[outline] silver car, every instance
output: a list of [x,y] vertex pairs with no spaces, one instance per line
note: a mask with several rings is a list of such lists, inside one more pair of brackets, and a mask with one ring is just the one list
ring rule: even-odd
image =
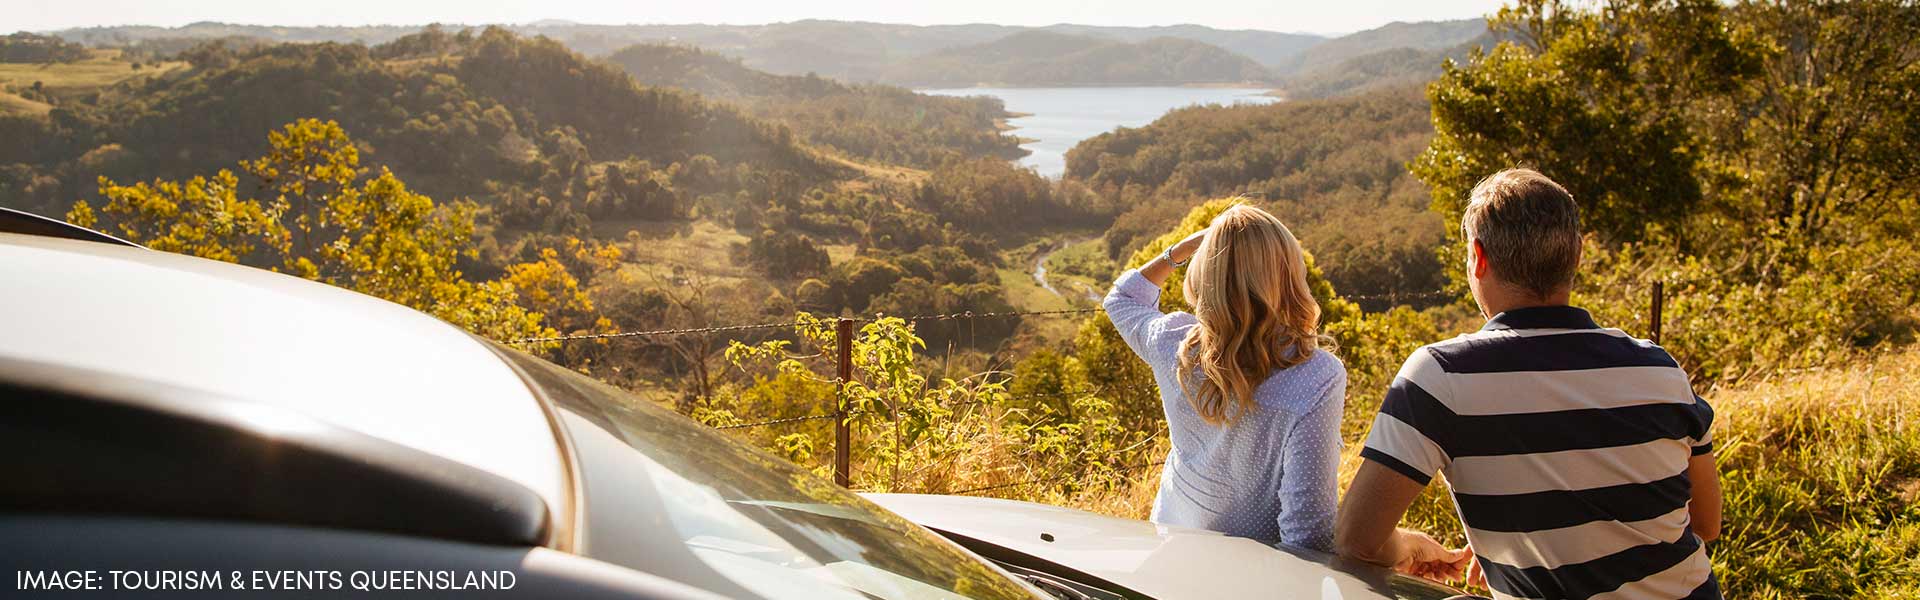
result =
[[791,464],[627,393],[384,300],[264,270],[150,250],[26,214],[0,209],[0,465],[0,570],[14,575],[9,596],[48,589],[46,575],[113,572],[93,594],[145,595],[171,588],[207,595],[340,596],[404,589],[435,596],[471,593],[530,597],[947,599],[952,598],[1447,598],[1456,591],[1247,540],[1025,503],[935,496],[854,495]]

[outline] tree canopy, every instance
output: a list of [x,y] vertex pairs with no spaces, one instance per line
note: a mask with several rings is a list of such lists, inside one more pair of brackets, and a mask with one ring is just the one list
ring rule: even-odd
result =
[[552,333],[539,314],[516,307],[514,286],[504,282],[475,283],[464,278],[456,263],[474,256],[472,204],[459,202],[437,206],[432,199],[414,192],[384,167],[371,177],[360,164],[356,147],[337,122],[302,119],[271,133],[268,155],[240,163],[244,172],[259,182],[263,197],[243,197],[238,175],[227,169],[181,182],[162,179],[125,185],[100,177],[100,194],[109,200],[96,211],[86,200],[76,203],[67,218],[77,224],[93,228],[104,220],[126,238],[162,250],[258,266],[366,293],[415,308],[496,339],[513,339]]

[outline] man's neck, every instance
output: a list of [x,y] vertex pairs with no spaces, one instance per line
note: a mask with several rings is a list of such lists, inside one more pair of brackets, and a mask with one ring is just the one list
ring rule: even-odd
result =
[[1517,290],[1504,289],[1498,290],[1488,289],[1483,292],[1482,305],[1484,316],[1489,319],[1504,312],[1525,308],[1559,306],[1568,306],[1570,302],[1570,290],[1565,290],[1544,296]]

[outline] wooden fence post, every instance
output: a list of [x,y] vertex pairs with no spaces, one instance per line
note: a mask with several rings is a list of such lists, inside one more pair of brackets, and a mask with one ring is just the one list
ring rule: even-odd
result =
[[852,369],[852,319],[841,318],[836,323],[837,380],[836,387],[834,466],[834,482],[843,487],[850,487],[850,474],[851,436],[847,410],[846,386],[851,381]]
[[1661,340],[1663,301],[1663,281],[1654,281],[1652,285],[1651,299],[1650,326],[1651,335],[1650,340],[1655,344],[1659,344]]

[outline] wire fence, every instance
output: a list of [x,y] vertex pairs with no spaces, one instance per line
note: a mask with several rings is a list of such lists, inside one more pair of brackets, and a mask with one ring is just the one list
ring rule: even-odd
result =
[[[509,345],[639,337],[648,337],[722,333],[802,327],[793,321],[772,323],[740,324],[649,330],[581,334],[523,338],[506,341]],[[964,320],[1047,316],[1065,316],[1104,313],[1104,308],[1085,308],[1029,311],[964,312],[904,316],[880,314],[838,318],[859,323],[870,322],[889,317],[911,322]],[[1351,301],[1387,300],[1396,302],[1414,300],[1450,298],[1458,295],[1446,289],[1420,292],[1395,292],[1379,294],[1343,295],[1339,298]]]
[[[843,393],[851,378],[851,352],[853,324],[895,318],[911,323],[943,321],[1086,315],[1104,312],[1101,308],[1068,309],[1028,311],[965,311],[953,313],[898,316],[881,314],[823,320],[818,325],[834,325],[837,362],[836,393]],[[836,401],[836,409],[831,412],[718,425],[717,430],[747,430],[805,422],[833,420],[835,433],[833,467],[836,483],[850,487],[852,444],[849,415],[844,401]],[[513,345],[591,340],[733,333],[807,327],[806,323],[783,322],[775,323],[740,324],[569,335],[516,339],[506,343]],[[997,402],[1009,403],[1034,400],[1085,397],[1116,392],[1159,393],[1151,385],[1136,389],[1099,386],[1069,390],[998,395],[947,404],[948,409]],[[1071,480],[1084,475],[1078,472],[968,488],[944,492],[949,494],[968,495]],[[1449,289],[1432,291],[1340,296],[1350,301],[1386,300],[1397,303],[1413,300],[1435,300],[1461,297]],[[1653,342],[1659,343],[1663,290],[1658,281],[1652,288],[1650,328]],[[1127,473],[1163,466],[1166,461],[1158,461],[1107,467],[1113,471]],[[1152,439],[1162,435],[1163,431],[1148,437]],[[1001,380],[1001,384],[1011,384],[1012,380]]]
[[[945,492],[951,495],[969,495],[983,492],[994,491],[1032,485],[1072,480],[1081,477],[1078,473],[1026,480],[970,488]],[[1130,472],[1163,466],[1165,461],[1161,460],[1148,463],[1112,467],[1113,471]]]
[[715,429],[722,430],[745,429],[799,422],[832,419],[840,416],[836,414],[816,414],[802,416],[782,418],[751,422],[715,426]]

